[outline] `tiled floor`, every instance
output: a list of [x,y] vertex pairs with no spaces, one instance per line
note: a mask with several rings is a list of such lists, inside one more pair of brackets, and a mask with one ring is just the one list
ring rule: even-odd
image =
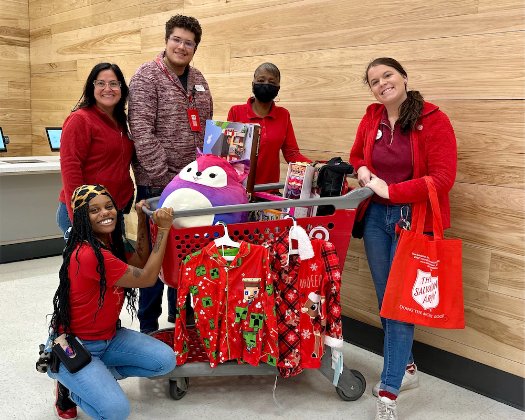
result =
[[[272,391],[276,377],[221,377],[191,378],[187,395],[179,401],[172,400],[168,393],[168,381],[130,378],[121,382],[132,404],[132,419],[245,419],[374,419],[375,399],[371,393],[372,386],[378,379],[381,366],[381,357],[350,345],[345,345],[345,365],[362,372],[368,382],[366,392],[358,401],[350,402],[341,401],[332,386],[318,371],[308,371],[298,377],[286,380],[279,378],[274,400]],[[3,326],[1,331],[0,360],[1,377],[0,390],[0,419],[53,419],[53,383],[46,375],[37,373],[35,367],[38,345],[46,340],[47,324],[46,315],[52,311],[52,297],[57,285],[61,257],[43,259],[0,265],[0,313]],[[484,419],[525,419],[523,412],[425,374],[421,373],[420,388],[404,392],[399,398],[399,415],[401,419]],[[137,320],[133,324],[124,309],[122,316],[124,325],[137,328]],[[162,315],[163,327],[171,326]],[[87,419],[86,414],[79,412],[79,419]]]

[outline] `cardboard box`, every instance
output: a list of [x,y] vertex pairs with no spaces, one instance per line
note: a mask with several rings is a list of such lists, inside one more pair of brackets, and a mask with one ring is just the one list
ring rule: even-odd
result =
[[[283,196],[288,199],[309,199],[313,197],[312,192],[312,185],[315,169],[311,164],[304,162],[298,162],[294,163],[289,163],[285,184]],[[294,213],[295,218],[314,216],[316,210],[312,207],[296,207]]]

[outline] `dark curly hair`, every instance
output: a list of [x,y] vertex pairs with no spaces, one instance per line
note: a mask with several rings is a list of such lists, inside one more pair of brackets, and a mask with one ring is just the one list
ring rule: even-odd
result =
[[[56,331],[60,330],[70,334],[71,319],[70,306],[70,289],[69,266],[72,257],[78,260],[78,253],[82,244],[86,244],[92,248],[98,261],[97,271],[100,275],[100,287],[98,301],[98,309],[94,316],[95,320],[98,312],[103,305],[106,291],[106,278],[104,260],[101,250],[104,246],[95,236],[89,218],[88,205],[83,205],[74,211],[72,229],[63,253],[63,261],[59,273],[59,284],[53,299],[53,309],[49,329]],[[116,227],[111,236],[111,252],[122,261],[126,262],[125,247],[123,239],[122,224],[123,214],[117,211],[117,220]],[[136,306],[137,302],[137,291],[132,288],[125,288],[125,294],[127,301],[127,310],[133,319],[137,312]]]
[[169,37],[172,33],[174,28],[182,28],[191,32],[195,35],[196,49],[199,44],[201,40],[202,34],[202,29],[197,19],[196,18],[178,14],[173,16],[167,21],[165,26],[166,30],[165,35],[165,42],[167,42]]
[[94,85],[93,83],[97,78],[100,72],[106,70],[112,70],[121,84],[121,97],[119,101],[116,105],[113,112],[114,116],[124,133],[128,134],[128,130],[126,112],[126,106],[129,90],[122,72],[118,65],[110,63],[104,62],[95,65],[92,69],[86,80],[82,96],[73,109],[73,112],[79,109],[89,107],[96,104],[96,100],[94,94]]
[[[399,111],[399,116],[398,120],[402,131],[407,131],[411,129],[414,129],[421,114],[423,107],[424,101],[423,97],[419,91],[411,90],[407,92],[407,98],[401,105]],[[369,63],[363,77],[363,82],[370,86],[368,78],[368,72],[371,68],[379,65],[383,65],[394,68],[397,71],[403,76],[408,77],[407,73],[400,63],[395,59],[387,57],[381,57],[375,59]]]

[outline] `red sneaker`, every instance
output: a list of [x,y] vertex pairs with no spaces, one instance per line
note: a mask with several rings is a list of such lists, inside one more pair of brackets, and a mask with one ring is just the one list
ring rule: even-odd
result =
[[69,399],[69,390],[64,386],[60,382],[56,381],[55,393],[56,397],[54,406],[56,415],[59,419],[68,420],[73,420],[77,418],[77,407],[75,403]]

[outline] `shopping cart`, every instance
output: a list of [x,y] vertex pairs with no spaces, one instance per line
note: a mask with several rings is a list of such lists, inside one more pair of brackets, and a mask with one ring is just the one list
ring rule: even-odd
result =
[[[288,209],[294,207],[305,207],[325,205],[333,205],[335,210],[332,215],[297,218],[296,223],[304,228],[311,238],[328,240],[334,244],[338,255],[341,271],[343,270],[357,208],[360,203],[374,193],[368,187],[354,190],[343,196],[253,203],[187,210],[174,212],[174,218],[238,212],[249,212],[270,209]],[[264,364],[253,366],[246,364],[240,365],[233,361],[224,363],[214,368],[210,367],[208,359],[195,330],[189,327],[191,345],[187,364],[176,367],[174,371],[166,376],[170,382],[170,396],[176,400],[183,398],[189,388],[189,377],[210,376],[278,375],[276,367]],[[224,235],[225,231],[224,226],[215,225],[178,229],[172,228],[169,232],[166,254],[162,265],[161,278],[168,286],[177,287],[180,262],[188,254],[204,247],[212,240]],[[228,233],[235,242],[244,240],[256,244],[262,244],[271,240],[293,225],[293,219],[283,219],[232,224],[228,226]],[[336,389],[337,393],[342,400],[349,401],[357,400],[363,393],[366,387],[366,380],[360,372],[344,366],[343,372],[340,376]],[[319,370],[331,383],[335,373],[331,367],[331,349],[327,346]],[[163,329],[152,333],[154,337],[173,347],[174,329]],[[151,210],[143,209],[149,216],[157,207],[159,197],[147,200]],[[272,189],[278,188],[278,184],[256,186],[256,191],[267,188]],[[156,225],[151,223],[152,238],[156,236]]]

